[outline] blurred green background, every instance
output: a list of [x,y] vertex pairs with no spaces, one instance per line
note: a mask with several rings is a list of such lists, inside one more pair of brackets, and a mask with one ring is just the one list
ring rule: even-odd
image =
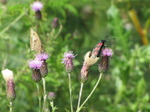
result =
[[[30,28],[34,29],[40,37],[47,52],[50,56],[47,62],[48,62],[49,73],[46,78],[47,86],[47,92],[52,91],[56,92],[57,96],[55,100],[55,104],[58,108],[57,112],[64,112],[70,109],[68,87],[68,78],[63,65],[61,63],[64,51],[72,51],[77,55],[74,62],[76,67],[72,73],[74,108],[76,108],[78,95],[80,85],[78,78],[83,61],[83,57],[86,52],[90,50],[102,39],[106,39],[106,44],[113,49],[114,54],[110,62],[109,70],[103,76],[100,84],[90,99],[86,104],[82,112],[150,112],[150,46],[148,41],[150,36],[150,0],[40,0],[44,5],[42,12],[43,17],[42,20],[36,20],[34,12],[31,8],[31,4],[35,1],[31,0],[9,0],[5,3],[1,0],[0,7],[0,63],[1,69],[8,68],[14,71],[15,79],[16,99],[14,102],[14,112],[38,112],[38,101],[36,85],[31,78],[31,71],[28,65],[28,61],[34,57],[35,52],[30,52]],[[85,83],[82,100],[83,101],[91,90],[98,78],[98,63],[90,68],[88,81]],[[0,74],[0,112],[8,112],[9,107],[9,103],[6,99],[5,82]],[[52,29],[51,23],[56,16],[59,20],[59,27]],[[57,38],[51,38],[51,31],[55,30],[54,35],[57,35],[60,29],[62,24],[62,30]],[[108,38],[104,37],[108,36]]]

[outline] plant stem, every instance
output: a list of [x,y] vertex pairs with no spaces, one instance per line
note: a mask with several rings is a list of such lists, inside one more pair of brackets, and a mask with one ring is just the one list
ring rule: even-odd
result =
[[36,83],[38,93],[39,103],[39,112],[41,112],[41,101],[40,90],[39,85],[40,84]]
[[10,100],[10,112],[12,112],[12,104],[13,104]]
[[100,72],[99,77],[95,85],[92,90],[88,96],[77,110],[76,112],[79,112],[82,108],[83,106],[88,100],[94,92],[98,85],[101,79],[102,75],[102,72],[101,74]]
[[47,98],[46,91],[46,83],[45,78],[42,78],[43,84],[43,90],[44,94],[43,97],[44,95],[43,108],[43,112],[46,108],[46,102]]
[[70,98],[70,102],[71,112],[73,112],[73,108],[72,99],[72,91],[71,82],[71,78],[70,73],[68,73],[69,85],[69,90]]
[[84,83],[81,83],[80,88],[80,90],[78,100],[77,111],[79,108],[81,99],[82,95],[82,94]]
[[52,112],[55,112],[54,102],[52,101],[50,101],[50,104],[52,108]]

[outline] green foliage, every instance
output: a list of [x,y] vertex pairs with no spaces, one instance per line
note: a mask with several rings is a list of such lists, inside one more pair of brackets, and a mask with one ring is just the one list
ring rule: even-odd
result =
[[[110,61],[109,71],[105,73],[99,86],[91,98],[86,104],[82,112],[149,112],[150,110],[149,102],[150,78],[149,74],[150,70],[149,64],[150,60],[150,45],[144,46],[141,43],[140,37],[137,32],[128,15],[127,10],[128,5],[134,7],[134,9],[138,11],[138,17],[142,23],[148,19],[150,10],[149,7],[139,8],[134,3],[138,3],[140,1],[131,0],[131,3],[123,2],[122,7],[119,7],[120,2],[117,0],[113,0],[116,2],[111,2],[108,0],[100,0],[102,1],[94,0],[82,0],[78,1],[66,0],[41,0],[44,5],[42,12],[43,19],[39,21],[35,19],[35,14],[30,7],[33,1],[27,0],[9,0],[5,5],[0,3],[0,57],[1,69],[8,68],[14,71],[15,78],[16,92],[17,97],[13,104],[14,106],[13,110],[16,112],[38,112],[38,101],[36,85],[31,78],[31,71],[28,65],[28,61],[34,58],[35,52],[31,52],[29,43],[30,33],[30,28],[34,29],[40,37],[46,51],[51,56],[47,61],[49,70],[49,74],[46,78],[47,88],[47,92],[52,91],[56,92],[57,96],[55,100],[55,104],[58,109],[57,112],[69,112],[70,108],[69,102],[68,81],[67,73],[65,71],[64,66],[61,64],[63,53],[67,51],[72,51],[77,55],[74,62],[75,64],[75,68],[71,75],[72,79],[73,88],[74,109],[76,109],[78,95],[80,83],[79,84],[78,77],[82,64],[84,54],[92,49],[96,43],[102,39],[105,39],[105,35],[112,35],[108,38],[115,38],[112,45],[106,44],[114,50],[114,55]],[[92,66],[89,72],[88,80],[85,84],[84,88],[82,101],[84,100],[91,90],[98,77],[97,63],[96,65]],[[1,74],[0,77],[0,112],[7,112],[9,103],[6,99],[5,84]],[[50,26],[54,17],[59,18],[59,26],[54,29]],[[132,27],[129,29],[125,28],[128,22]],[[147,5],[147,0],[144,0],[143,4]],[[142,24],[143,27],[146,24]]]

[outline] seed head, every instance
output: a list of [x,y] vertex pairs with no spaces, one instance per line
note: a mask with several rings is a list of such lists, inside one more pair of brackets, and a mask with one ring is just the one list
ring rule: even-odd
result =
[[14,72],[8,69],[3,70],[1,71],[2,73],[2,75],[4,79],[6,82],[11,79],[12,81],[14,78],[13,73]]
[[97,62],[99,58],[96,58],[94,59],[91,57],[90,56],[91,51],[88,51],[85,56],[84,59],[84,64],[87,64],[87,66],[91,66]]

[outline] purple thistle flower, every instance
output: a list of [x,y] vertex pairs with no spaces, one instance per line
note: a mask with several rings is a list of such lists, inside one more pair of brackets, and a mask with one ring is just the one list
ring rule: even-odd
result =
[[99,71],[100,72],[104,72],[108,70],[109,64],[109,58],[112,57],[113,53],[112,49],[108,48],[106,48],[102,50],[102,58],[100,62],[98,67]]
[[35,60],[30,61],[29,63],[29,67],[33,69],[40,69],[42,65],[42,61],[38,60],[35,59]]
[[102,56],[106,56],[110,57],[114,54],[113,53],[112,49],[108,48],[106,48],[102,50]]
[[49,56],[48,55],[47,53],[40,53],[38,54],[37,54],[35,59],[38,60],[43,61],[47,60]]
[[73,69],[74,65],[73,64],[73,60],[75,57],[75,56],[72,51],[68,51],[70,52],[64,53],[62,64],[63,63],[64,64],[67,72],[71,72]]
[[38,12],[36,11],[40,11],[43,7],[43,4],[41,2],[37,1],[35,1],[31,6],[33,11]]

